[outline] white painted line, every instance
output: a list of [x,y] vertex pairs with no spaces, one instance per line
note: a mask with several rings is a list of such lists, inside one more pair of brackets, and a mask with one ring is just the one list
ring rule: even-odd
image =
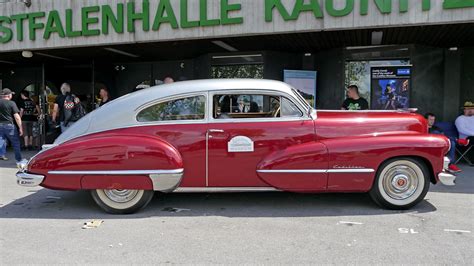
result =
[[338,224],[348,224],[359,225],[363,225],[363,223],[357,222],[343,221],[339,221]]
[[471,231],[465,230],[449,229],[444,229],[445,232],[451,232],[466,233],[471,233]]

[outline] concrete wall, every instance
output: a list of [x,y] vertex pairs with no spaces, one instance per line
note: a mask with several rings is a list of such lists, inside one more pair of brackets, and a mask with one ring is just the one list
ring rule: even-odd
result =
[[[353,10],[349,14],[337,17],[329,14],[325,5],[327,1],[317,0],[322,11],[323,18],[315,18],[313,12],[301,12],[297,19],[285,21],[277,11],[273,9],[273,20],[269,22],[265,21],[265,0],[229,0],[230,4],[241,3],[241,10],[230,12],[230,17],[243,17],[243,24],[222,25],[203,27],[172,29],[169,24],[164,24],[156,31],[142,31],[142,21],[135,21],[136,31],[132,32],[117,33],[110,31],[108,35],[86,36],[60,38],[57,33],[53,33],[49,39],[43,39],[43,30],[37,30],[37,39],[31,42],[28,37],[28,20],[23,21],[25,40],[19,42],[16,38],[5,44],[0,44],[0,51],[7,51],[68,47],[91,46],[128,43],[221,37],[230,36],[242,36],[278,33],[289,33],[313,31],[349,29],[373,27],[408,26],[416,25],[456,23],[472,21],[474,17],[474,8],[443,9],[443,0],[431,0],[431,8],[427,11],[422,9],[422,1],[408,1],[408,12],[399,12],[399,1],[387,1],[392,3],[391,13],[383,15],[373,0],[369,0],[367,15],[361,15],[360,1],[356,1]],[[127,0],[110,1],[106,0],[32,0],[32,4],[29,8],[19,1],[8,2],[0,4],[1,16],[7,16],[37,12],[47,12],[51,10],[58,10],[63,25],[65,22],[65,9],[73,9],[72,29],[81,31],[81,11],[82,7],[110,5],[116,13],[116,3],[127,3]],[[220,0],[207,0],[208,7],[207,12],[208,19],[220,18]],[[199,20],[200,0],[188,0],[188,16],[191,21]],[[159,1],[150,1],[150,20],[152,25]],[[296,0],[280,0],[291,15]],[[178,23],[180,20],[179,1],[171,1]],[[335,9],[343,9],[348,1],[340,0],[332,0]],[[135,0],[137,13],[141,10],[141,0]],[[35,20],[39,23],[47,23],[47,18],[41,17]],[[100,24],[91,24],[90,29],[100,29]],[[15,22],[8,26],[16,33]],[[100,18],[100,13],[94,12],[90,16]]]

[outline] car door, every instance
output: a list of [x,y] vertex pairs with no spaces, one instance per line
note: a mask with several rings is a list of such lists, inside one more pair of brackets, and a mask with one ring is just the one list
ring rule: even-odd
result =
[[[291,96],[265,91],[260,92],[252,91],[235,91],[215,92],[209,97],[211,109],[207,138],[207,187],[273,187],[284,190],[301,191],[314,191],[325,190],[327,185],[327,173],[323,171],[315,171],[311,172],[307,170],[322,169],[327,169],[327,151],[324,145],[315,140],[314,122],[296,102],[291,100]],[[311,156],[306,153],[311,145]]]

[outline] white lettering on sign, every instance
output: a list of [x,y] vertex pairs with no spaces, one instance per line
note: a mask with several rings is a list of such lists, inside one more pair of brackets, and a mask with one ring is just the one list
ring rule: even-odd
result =
[[253,152],[254,150],[254,143],[250,138],[243,136],[237,136],[233,138],[228,142],[228,152]]

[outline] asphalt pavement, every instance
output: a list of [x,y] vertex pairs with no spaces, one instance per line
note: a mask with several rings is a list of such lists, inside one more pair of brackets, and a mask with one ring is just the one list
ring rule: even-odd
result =
[[[146,209],[134,215],[109,215],[99,209],[86,191],[73,192],[21,187],[16,184],[15,165],[12,160],[7,162],[0,161],[0,264],[189,264],[436,264],[474,265],[474,168],[462,164],[456,187],[432,186],[424,201],[409,211],[393,211],[381,209],[373,203],[367,194],[297,194],[281,192],[267,193],[197,194],[180,194],[156,195]],[[83,224],[94,220],[104,221],[97,228],[83,229]]]

